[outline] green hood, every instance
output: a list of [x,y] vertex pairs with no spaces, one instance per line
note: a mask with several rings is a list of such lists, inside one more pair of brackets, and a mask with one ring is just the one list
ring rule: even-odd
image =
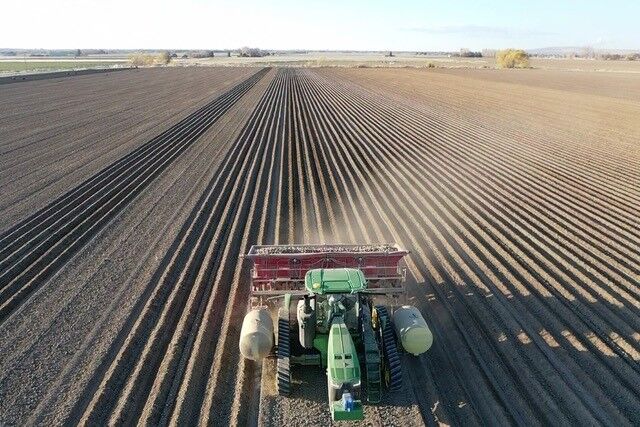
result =
[[366,281],[363,274],[359,269],[347,268],[335,268],[333,269],[314,269],[307,272],[305,278],[305,287],[310,293],[319,294],[344,293],[355,293],[360,291],[366,289]]

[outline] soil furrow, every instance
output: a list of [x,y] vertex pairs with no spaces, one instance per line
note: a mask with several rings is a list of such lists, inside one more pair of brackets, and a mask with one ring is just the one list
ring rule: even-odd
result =
[[[68,257],[81,247],[92,234],[97,232],[112,217],[138,194],[179,155],[195,141],[218,118],[223,114],[248,90],[265,74],[262,70],[224,95],[213,101],[210,105],[218,113],[211,118],[205,115],[205,122],[194,124],[191,118],[183,126],[187,133],[174,137],[173,146],[166,153],[160,152],[158,157],[151,157],[150,169],[142,168],[134,170],[130,176],[123,177],[122,181],[111,184],[112,191],[94,202],[91,197],[68,212],[54,212],[45,217],[45,221],[59,216],[59,225],[53,224],[41,232],[38,226],[26,228],[25,237],[17,237],[12,233],[8,233],[12,241],[6,245],[10,254],[3,262],[3,271],[0,275],[0,320],[4,320],[19,303],[43,280],[63,264]],[[196,115],[207,114],[207,108]],[[27,241],[23,246],[19,246],[22,241]],[[44,216],[36,213],[35,218]],[[36,236],[30,239],[33,234],[40,232]],[[10,252],[17,245],[18,249]],[[33,222],[27,219],[26,224]],[[74,215],[76,209],[80,212]],[[61,222],[68,217],[67,222]]]
[[[432,349],[418,357],[402,354],[404,386],[377,405],[365,404],[365,425],[471,425],[594,424],[637,425],[640,421],[640,236],[637,213],[640,208],[638,132],[633,122],[640,110],[636,96],[620,95],[638,76],[615,77],[622,87],[607,86],[603,77],[581,75],[574,86],[568,74],[548,82],[540,69],[506,74],[491,70],[368,70],[350,69],[198,70],[144,70],[93,76],[36,81],[0,87],[0,108],[8,110],[0,119],[0,180],[6,197],[0,206],[0,356],[0,424],[289,425],[332,425],[326,399],[326,372],[314,366],[294,367],[291,397],[277,395],[273,357],[258,363],[243,359],[238,350],[239,331],[249,303],[250,265],[243,257],[254,244],[395,242],[411,252],[406,259],[408,302],[421,310],[435,335]],[[604,84],[596,89],[584,83],[591,78]]]

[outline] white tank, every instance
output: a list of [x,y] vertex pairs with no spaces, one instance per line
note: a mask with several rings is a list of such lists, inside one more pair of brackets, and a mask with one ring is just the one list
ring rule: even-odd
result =
[[393,321],[396,333],[405,351],[416,356],[425,352],[431,347],[433,340],[433,336],[426,322],[418,309],[412,306],[403,306],[395,310],[393,317]]
[[270,353],[273,346],[274,338],[274,328],[270,313],[266,308],[252,310],[245,315],[240,333],[239,348],[241,353],[245,358],[256,361],[260,361]]

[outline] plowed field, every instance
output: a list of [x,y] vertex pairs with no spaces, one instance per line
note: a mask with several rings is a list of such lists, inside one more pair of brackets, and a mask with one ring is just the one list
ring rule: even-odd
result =
[[420,358],[404,357],[404,389],[379,405],[364,407],[370,425],[578,424],[640,425],[640,76],[529,70],[520,72],[345,69],[139,69],[137,70],[0,85],[0,424],[202,424],[329,425],[325,374],[317,368],[294,369],[294,397],[285,400],[275,394],[273,361],[258,365],[239,356],[238,338],[248,299],[249,269],[241,256],[254,244],[305,243],[397,243],[411,251],[407,264],[411,302],[422,310],[434,333],[434,347]]

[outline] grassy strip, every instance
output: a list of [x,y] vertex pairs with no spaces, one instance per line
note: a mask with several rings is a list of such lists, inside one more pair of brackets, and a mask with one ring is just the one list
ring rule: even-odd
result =
[[106,68],[118,64],[125,64],[121,61],[116,62],[100,61],[93,62],[85,61],[0,61],[0,72],[40,71],[41,70],[65,70],[91,68]]

